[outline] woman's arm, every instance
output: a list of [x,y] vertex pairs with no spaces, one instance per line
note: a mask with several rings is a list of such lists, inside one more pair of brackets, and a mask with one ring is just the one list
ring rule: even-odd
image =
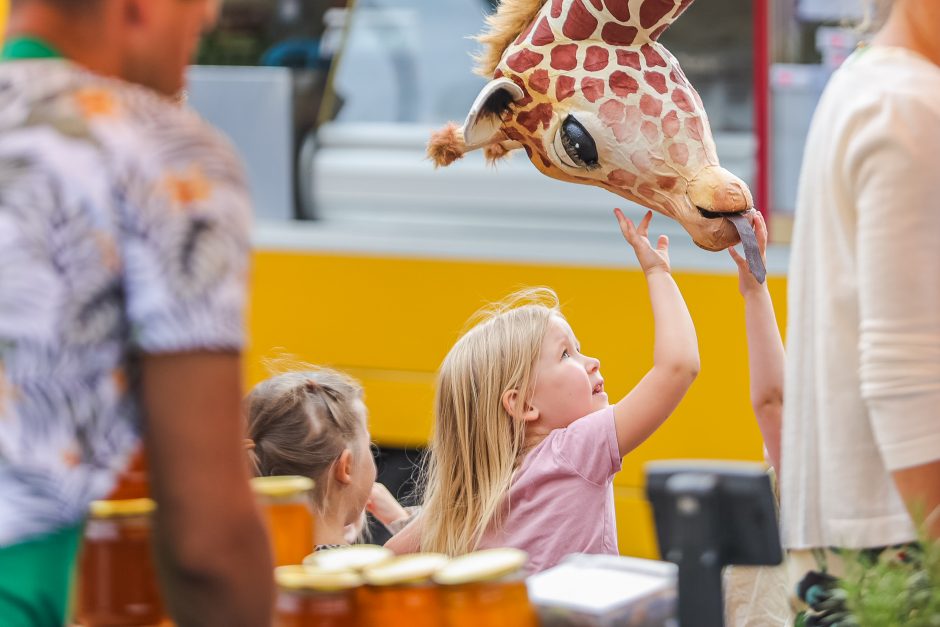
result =
[[[737,265],[739,276],[739,288],[744,300],[750,383],[750,397],[771,466],[780,476],[780,450],[785,358],[784,347],[777,323],[772,301],[766,283],[760,284],[753,277],[746,261],[731,247],[729,253]],[[753,224],[761,254],[765,255],[767,240],[767,230],[763,219],[759,213],[753,212]]]
[[676,408],[698,374],[700,364],[696,333],[688,310],[677,285],[671,276],[668,252],[668,237],[661,235],[654,250],[647,236],[653,212],[648,212],[637,227],[618,208],[615,212],[625,239],[633,248],[646,276],[655,325],[654,366],[631,391],[613,407],[620,455],[624,456],[648,438]]

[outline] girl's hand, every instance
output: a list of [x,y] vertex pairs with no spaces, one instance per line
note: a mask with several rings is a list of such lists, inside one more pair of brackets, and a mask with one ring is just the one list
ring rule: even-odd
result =
[[386,527],[395,522],[406,518],[410,515],[397,501],[384,485],[380,483],[374,483],[370,497],[366,504],[366,510],[370,513]]
[[657,272],[670,272],[670,267],[668,251],[668,238],[665,234],[659,236],[657,246],[653,248],[648,238],[648,231],[652,216],[652,211],[648,211],[638,226],[634,225],[632,221],[624,216],[623,212],[619,208],[614,211],[623,235],[626,240],[633,248],[643,271],[648,276]]
[[[762,284],[758,283],[751,272],[747,262],[732,246],[727,249],[737,266],[739,275],[739,289],[741,294],[746,297],[751,294],[762,292],[767,289],[766,282]],[[765,222],[760,212],[755,210],[745,214],[754,228],[758,246],[761,255],[766,267],[766,249],[768,241],[768,234]]]

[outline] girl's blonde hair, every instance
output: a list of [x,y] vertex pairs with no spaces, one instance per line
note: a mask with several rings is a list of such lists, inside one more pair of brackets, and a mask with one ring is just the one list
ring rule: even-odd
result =
[[362,386],[349,376],[327,368],[309,368],[302,371],[287,372],[270,378],[258,384],[245,400],[248,423],[246,447],[256,476],[283,475],[299,475],[313,478],[315,506],[322,512],[326,502],[327,472],[343,451],[366,431]]
[[444,359],[437,377],[435,408],[435,428],[426,469],[421,549],[454,556],[473,551],[490,525],[499,525],[509,505],[505,502],[514,472],[524,453],[525,424],[511,416],[504,407],[502,397],[508,390],[518,390],[516,405],[518,415],[530,398],[535,384],[535,367],[539,359],[542,342],[552,316],[561,316],[557,296],[549,288],[533,288],[520,291],[478,313],[475,325],[459,339]]

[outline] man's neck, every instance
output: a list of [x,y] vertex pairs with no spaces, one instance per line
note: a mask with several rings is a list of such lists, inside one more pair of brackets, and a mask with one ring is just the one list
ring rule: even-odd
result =
[[[62,56],[96,73],[107,76],[120,76],[120,57],[113,48],[113,41],[106,36],[108,29],[92,25],[89,20],[89,28],[82,28],[81,21],[90,19],[82,16],[75,17],[40,2],[28,2],[10,13],[5,38],[8,41],[18,38],[28,38],[42,41]],[[111,19],[106,12],[102,10],[102,15],[95,18],[104,20]]]
[[874,39],[874,44],[907,48],[925,57],[936,65],[940,67],[940,39],[936,31],[936,25],[940,23],[940,3],[936,0],[898,0],[892,11],[886,24]]

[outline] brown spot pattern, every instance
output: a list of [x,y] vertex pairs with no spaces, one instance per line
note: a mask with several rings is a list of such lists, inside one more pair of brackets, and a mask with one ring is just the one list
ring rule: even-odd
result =
[[529,49],[524,49],[510,56],[506,62],[509,68],[519,73],[523,73],[534,67],[540,63],[545,56]]
[[629,4],[629,0],[603,0],[608,12],[616,19],[622,22],[626,22],[630,21],[631,15]]
[[685,120],[685,124],[688,135],[693,139],[697,141],[702,141],[704,136],[704,128],[701,120],[697,117],[690,117]]
[[516,119],[518,123],[531,133],[535,133],[540,125],[546,129],[551,120],[553,111],[551,103],[540,103],[530,110],[521,112]]
[[612,184],[619,187],[633,187],[637,181],[637,176],[631,172],[621,169],[616,169],[608,174],[608,181]]
[[646,83],[650,85],[654,90],[660,94],[666,94],[668,90],[667,84],[665,76],[657,72],[645,72],[644,77]]
[[584,64],[584,70],[592,72],[602,70],[609,64],[609,53],[608,49],[598,46],[591,46],[587,48]]
[[550,64],[553,69],[568,71],[577,68],[577,44],[566,44],[554,47],[551,51],[551,59]]
[[612,91],[617,95],[623,97],[637,93],[639,90],[639,85],[638,81],[626,73],[621,71],[617,71],[611,74],[609,81]]
[[609,22],[604,25],[601,33],[601,37],[605,43],[615,46],[628,46],[633,44],[637,36],[638,32],[635,27],[627,26],[613,22]]
[[536,22],[533,19],[523,30],[516,39],[514,43],[516,45],[521,44],[527,37],[531,32]]
[[662,125],[664,134],[670,138],[675,137],[679,132],[681,125],[677,113],[674,111],[670,111],[663,119]]
[[593,5],[595,9],[600,10],[598,11],[603,10],[602,0],[591,0],[591,4]]
[[678,181],[675,177],[662,176],[657,178],[657,184],[659,188],[665,191],[671,191],[676,185]]
[[513,74],[510,78],[514,83],[522,89],[524,96],[520,99],[513,102],[514,106],[521,108],[525,107],[532,103],[533,100],[522,78]]
[[546,69],[537,69],[529,76],[529,86],[535,91],[542,94],[546,94],[550,86],[550,78]]
[[689,113],[695,112],[695,107],[687,92],[680,88],[676,88],[672,94],[672,100],[680,110]]
[[616,51],[617,61],[618,65],[628,67],[638,71],[641,70],[640,56],[638,52],[629,50],[617,49]]
[[641,126],[641,132],[650,144],[655,143],[660,137],[660,131],[656,124],[649,121],[644,121]]
[[573,77],[563,75],[558,77],[556,81],[555,96],[557,102],[560,102],[572,96],[575,90],[575,81]]
[[659,23],[675,6],[674,0],[645,0],[640,7],[640,20],[641,26],[645,29],[649,29]]
[[532,38],[532,44],[536,46],[542,46],[552,44],[555,40],[552,29],[547,19],[543,17],[535,31]]
[[668,152],[670,157],[674,163],[683,166],[687,165],[689,157],[689,151],[686,145],[679,143],[674,143],[669,147]]
[[605,85],[603,80],[590,77],[584,77],[581,82],[581,89],[583,94],[588,101],[592,103],[595,102],[604,96],[605,90]]
[[641,53],[643,54],[647,68],[660,67],[667,67],[667,64],[663,57],[649,44],[646,44],[641,47]]
[[562,29],[563,34],[568,38],[574,41],[579,41],[587,39],[591,37],[596,29],[599,21],[590,13],[581,0],[574,0],[569,9],[568,14]]
[[599,108],[599,117],[606,125],[610,126],[623,121],[625,114],[626,107],[621,101],[612,99],[604,102]]
[[552,0],[550,10],[550,14],[553,18],[557,18],[561,16],[563,0]]
[[662,115],[663,103],[658,99],[653,97],[648,94],[644,94],[641,98],[640,103],[640,108],[642,113],[647,116],[653,117],[658,119]]

